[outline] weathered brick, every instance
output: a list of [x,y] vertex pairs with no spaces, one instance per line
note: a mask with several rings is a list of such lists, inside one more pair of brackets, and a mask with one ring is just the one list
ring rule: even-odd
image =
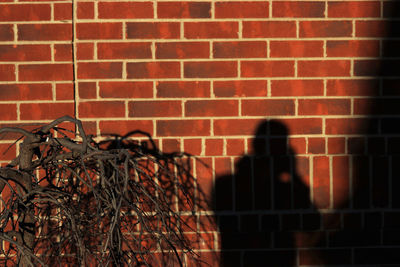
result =
[[351,21],[301,21],[299,25],[299,31],[300,37],[307,38],[307,37],[311,38],[318,37],[351,37],[352,33],[352,25]]
[[324,50],[323,49],[323,41],[270,41],[270,56],[273,57],[323,57]]
[[215,3],[215,17],[218,18],[265,18],[269,17],[269,3],[265,2],[240,1],[236,2],[230,1],[224,2],[220,1]]
[[157,91],[157,97],[162,98],[173,98],[186,97],[190,98],[203,97],[210,97],[210,82],[206,81],[161,81],[156,83]]
[[298,61],[298,75],[301,77],[316,77],[339,76],[350,76],[350,61],[342,60],[315,60],[311,61]]
[[328,17],[343,18],[350,17],[354,18],[355,17],[365,18],[372,17],[380,17],[381,9],[380,2],[376,1],[348,1],[344,2],[328,2]]
[[97,48],[98,58],[101,59],[138,59],[151,58],[152,56],[151,47],[151,43],[117,43],[113,42],[111,43],[98,43]]
[[[356,37],[385,37],[388,35],[389,31],[388,27],[389,25],[387,21],[379,20],[368,20],[364,21],[360,20],[355,22],[355,33]],[[396,25],[391,24],[391,27],[394,27]],[[394,33],[395,32],[391,33],[391,34],[393,38]],[[400,34],[396,34],[397,36]]]
[[298,109],[299,115],[350,115],[351,107],[350,99],[308,99],[306,100],[300,99],[298,103]]
[[77,38],[81,40],[94,39],[122,39],[122,23],[118,22],[109,22],[105,23],[77,23],[76,27],[77,31]]
[[295,115],[295,104],[293,100],[242,100],[242,116],[266,116],[279,115],[283,116],[288,115]]
[[51,16],[51,6],[48,4],[2,4],[1,7],[2,12],[0,14],[0,21],[41,21],[50,20]]
[[127,38],[138,39],[172,39],[179,38],[180,34],[180,26],[178,22],[132,22],[127,24]]
[[131,132],[138,130],[143,131],[151,135],[153,135],[153,122],[149,120],[103,120],[99,122],[100,134],[104,135],[111,134],[117,134],[123,136]]
[[46,83],[42,84],[0,84],[0,101],[9,101],[42,100],[52,100],[52,88],[51,84]]
[[157,120],[156,125],[157,136],[210,136],[210,120],[188,120]]
[[378,57],[380,53],[379,49],[380,45],[378,40],[353,40],[345,41],[327,40],[327,56],[330,57]]
[[20,104],[20,120],[52,120],[65,115],[73,116],[74,112],[74,103],[62,103],[59,102],[55,103],[38,103]]
[[211,2],[185,2],[161,2],[157,3],[157,14],[158,18],[179,18],[183,19],[190,18],[211,18]]
[[321,1],[316,2],[306,1],[273,1],[272,4],[272,17],[294,17],[298,18],[307,17],[313,18],[318,17],[324,17],[325,7],[325,3]]
[[268,82],[265,80],[236,80],[234,81],[214,81],[214,93],[216,97],[237,97],[258,96],[267,96]]
[[0,120],[17,120],[17,108],[16,104],[11,104],[11,103],[9,104],[0,104]]
[[245,135],[253,135],[258,125],[259,124],[265,121],[266,120],[254,119],[245,119],[242,118],[238,119],[216,119],[215,118],[213,127],[214,133],[214,135],[226,136],[229,135],[238,135],[240,136]]
[[122,63],[118,62],[79,62],[78,64],[78,68],[77,75],[78,73],[78,78],[83,79],[95,79],[118,78],[122,78]]
[[237,42],[213,42],[213,57],[216,58],[260,58],[267,57],[267,43],[264,41],[241,41]]
[[164,42],[160,43],[156,43],[156,58],[161,59],[180,59],[201,58],[209,58],[209,51],[210,51],[208,42]]
[[99,93],[100,97],[105,98],[130,98],[128,99],[137,98],[151,98],[153,95],[153,82],[139,82],[117,81],[113,82],[99,82]]
[[4,24],[0,25],[0,41],[10,41],[14,40],[14,35],[13,26],[10,24]]
[[294,61],[243,61],[241,65],[241,76],[244,77],[289,77],[294,76]]
[[71,40],[72,36],[72,28],[70,24],[18,24],[18,39],[28,41],[67,41]]
[[125,19],[146,18],[153,18],[153,2],[120,2],[114,1],[116,2],[99,2],[98,5],[99,19]]
[[72,10],[72,3],[58,3],[54,4],[54,20],[71,20],[72,18],[73,13]]
[[78,92],[79,98],[84,99],[96,99],[97,97],[97,95],[96,90],[97,92],[96,83],[94,82],[79,82],[78,85]]
[[314,200],[319,208],[330,208],[330,177],[329,158],[325,156],[318,156],[314,158],[313,167],[314,165],[313,186]]
[[293,21],[243,21],[243,37],[248,38],[279,38],[292,37],[296,37],[296,23]]
[[237,77],[237,62],[231,61],[208,61],[206,62],[184,62],[184,76],[187,78],[208,78],[229,77]]
[[127,63],[127,74],[128,78],[180,78],[180,66],[179,62],[136,62],[134,63]]
[[28,65],[19,65],[19,80],[24,81],[53,81],[72,80],[73,76],[73,68],[72,64],[30,64]]
[[92,43],[78,43],[76,46],[76,55],[77,59],[81,60],[88,59],[93,59],[94,57],[94,44]]
[[131,101],[128,105],[129,117],[182,117],[182,106],[181,101],[174,100],[170,101],[162,100],[164,101]]
[[379,81],[376,79],[336,79],[332,80],[328,80],[327,85],[327,95],[330,96],[374,96],[378,94],[379,88]]
[[94,3],[92,2],[78,2],[77,5],[77,18],[80,19],[93,19],[94,17]]
[[15,73],[15,65],[9,64],[0,64],[0,81],[15,81],[16,78]]
[[185,38],[193,39],[216,38],[238,38],[238,22],[222,21],[224,22],[184,22],[184,34]]
[[106,117],[108,118],[121,117],[125,117],[125,103],[122,101],[90,101],[88,102],[80,102],[78,107],[79,113],[79,117],[84,118],[102,118]]
[[50,45],[0,45],[0,61],[51,61],[51,50]]
[[224,116],[238,116],[238,101],[234,100],[189,100],[185,102],[185,116],[187,117],[191,116],[196,117],[200,117],[207,116],[205,117]]
[[70,44],[55,44],[54,47],[54,57],[55,61],[68,61],[72,62],[73,58],[72,51],[72,45]]
[[322,80],[273,80],[271,83],[271,95],[274,96],[322,96],[324,89],[324,85]]

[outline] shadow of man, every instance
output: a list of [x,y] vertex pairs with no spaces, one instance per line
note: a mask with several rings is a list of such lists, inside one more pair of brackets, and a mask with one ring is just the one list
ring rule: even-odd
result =
[[304,246],[313,247],[317,245],[321,237],[319,233],[321,217],[310,201],[310,189],[299,175],[296,166],[296,156],[293,150],[288,144],[288,131],[285,125],[277,121],[272,120],[259,125],[252,144],[252,153],[244,156],[235,164],[234,174],[229,174],[216,178],[213,196],[215,213],[219,228],[221,241],[221,253],[220,266],[296,266],[299,262],[297,249]]

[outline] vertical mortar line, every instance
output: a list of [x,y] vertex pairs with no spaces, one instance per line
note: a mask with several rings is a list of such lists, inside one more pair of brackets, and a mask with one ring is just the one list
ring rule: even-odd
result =
[[298,61],[296,58],[294,61],[294,77],[298,77]]
[[184,40],[185,38],[185,33],[184,35],[185,31],[184,22],[182,21],[180,21],[180,40]]
[[239,20],[238,23],[238,38],[241,39],[243,38],[243,20]]
[[156,20],[158,18],[157,14],[158,6],[157,0],[153,0],[153,16]]
[[54,43],[52,43],[50,44],[51,54],[51,59],[50,59],[53,64],[55,61],[55,54],[56,52]]
[[[98,1],[94,1],[94,19],[97,20],[98,18]],[[77,0],[73,0],[75,1]]]
[[227,156],[227,139],[225,138],[223,138],[223,156]]
[[[77,11],[76,13],[77,5],[77,0],[72,0],[72,47],[71,45],[72,50],[72,54],[73,72],[73,87],[74,93],[73,91],[74,101],[74,118],[78,118],[78,106],[77,102],[78,102],[77,81],[77,67],[76,60],[77,62],[76,47],[76,29]],[[77,127],[75,124],[75,132],[77,132]]]
[[325,18],[328,18],[328,0],[326,0],[324,4],[325,4],[324,15]]
[[325,77],[323,80],[323,96],[327,96],[327,80]]
[[97,60],[98,58],[98,43],[99,42],[95,41],[93,43],[93,51],[94,49],[93,53],[93,57],[95,57],[92,59]]
[[51,22],[52,21],[56,20],[54,18],[54,3],[51,3],[50,6],[51,7],[50,12],[51,10],[50,17]]
[[354,38],[356,34],[356,21],[355,20],[351,20],[352,24],[352,37]]
[[271,90],[272,92],[272,83],[271,79],[268,79],[267,82],[267,89],[266,87],[267,91],[267,97],[271,97],[272,93]]
[[125,80],[127,79],[127,63],[128,62],[124,61],[122,63],[122,79]]
[[[313,160],[313,156],[310,156],[309,159],[309,166],[310,184],[310,190],[309,195],[310,193],[310,199],[313,204],[315,204],[314,201],[314,183],[313,179],[314,181]],[[307,139],[306,139],[308,144],[308,142],[308,137]],[[308,145],[307,143],[307,149],[308,151]]]
[[323,41],[323,57],[326,58],[327,58],[327,41],[325,38]]

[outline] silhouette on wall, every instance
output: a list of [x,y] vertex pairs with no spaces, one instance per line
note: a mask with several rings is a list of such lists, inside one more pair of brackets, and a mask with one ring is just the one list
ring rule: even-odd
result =
[[[272,120],[261,124],[256,131],[252,145],[253,153],[242,157],[235,165],[235,174],[216,177],[214,192],[214,204],[216,217],[219,227],[221,242],[221,266],[294,266],[297,262],[297,246],[316,246],[321,239],[318,230],[320,226],[320,215],[311,203],[309,189],[296,170],[296,155],[291,147],[287,147],[288,141],[288,130],[284,125],[277,121]],[[300,222],[307,221],[306,225]]]

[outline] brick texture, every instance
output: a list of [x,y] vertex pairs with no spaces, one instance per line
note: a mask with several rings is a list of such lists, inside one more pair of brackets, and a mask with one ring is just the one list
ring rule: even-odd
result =
[[[400,111],[399,31],[400,4],[393,0],[365,0],[339,1],[305,0],[294,1],[274,0],[123,1],[61,0],[0,1],[0,126],[43,123],[63,115],[72,115],[82,120],[93,135],[126,134],[137,129],[149,133],[164,152],[187,152],[197,157],[192,166],[200,189],[204,189],[211,207],[199,217],[210,216],[217,221],[202,232],[207,244],[195,250],[211,266],[390,266],[400,265],[400,259],[394,252],[399,249],[400,198],[398,193],[400,169]],[[16,154],[15,148],[6,152],[11,138],[0,139],[0,162],[2,166]],[[197,266],[185,255],[186,266]]]

